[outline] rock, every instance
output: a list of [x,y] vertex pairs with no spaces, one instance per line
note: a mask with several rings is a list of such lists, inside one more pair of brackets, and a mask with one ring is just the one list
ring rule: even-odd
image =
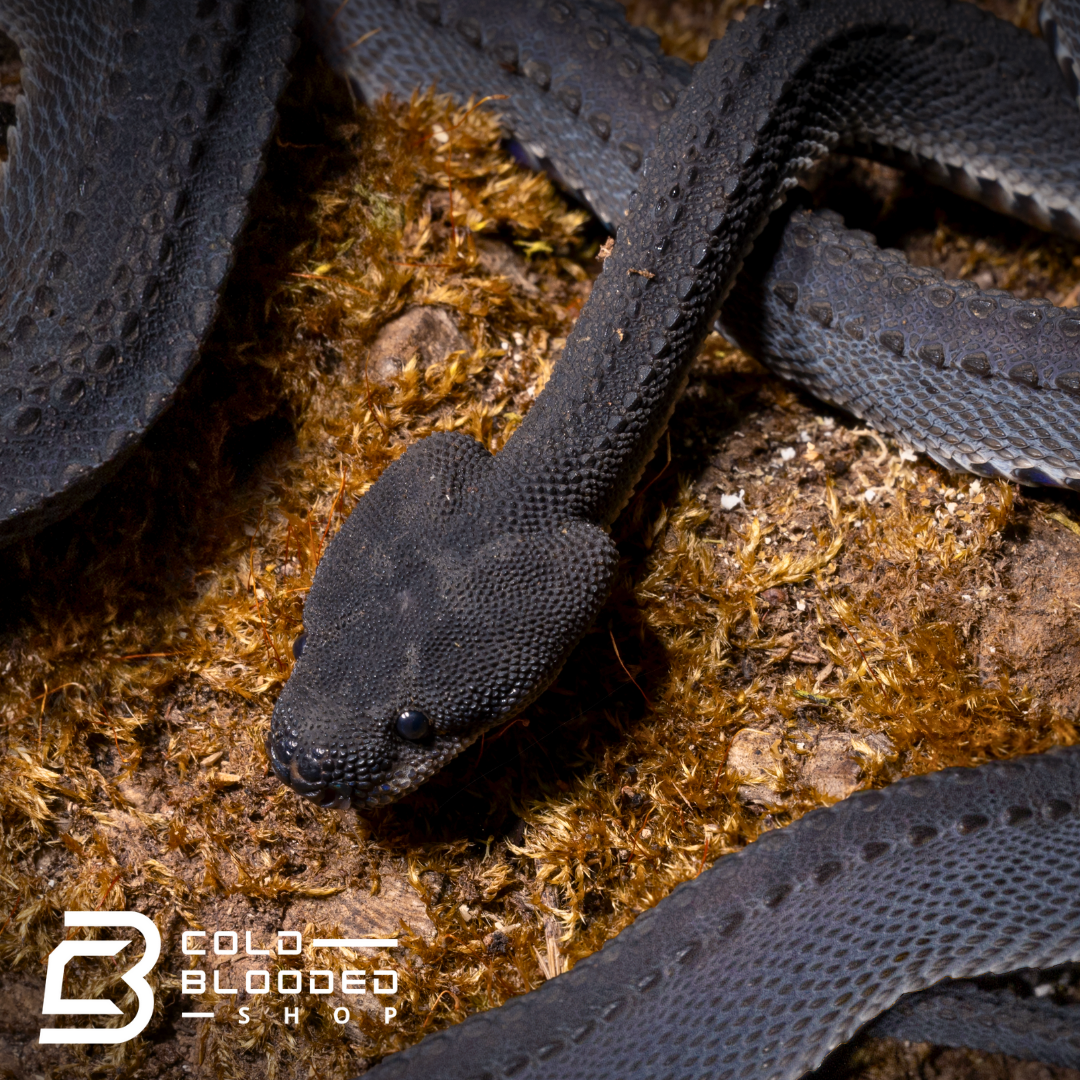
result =
[[342,936],[389,938],[398,936],[402,924],[429,942],[434,940],[436,931],[422,899],[405,878],[382,874],[378,893],[373,896],[367,888],[348,890],[324,899],[295,901],[287,911],[288,927],[302,928],[308,921],[323,927],[339,926]]
[[516,252],[505,244],[494,240],[478,237],[475,242],[478,261],[482,270],[489,275],[504,277],[523,294],[535,299],[541,295],[539,290],[525,260]]
[[368,356],[368,375],[371,380],[385,384],[401,371],[414,356],[418,356],[421,368],[445,360],[452,353],[458,351],[472,352],[472,347],[459,329],[451,315],[445,308],[434,306],[416,306],[410,308],[382,328],[371,347]]
[[861,787],[864,778],[863,763],[878,757],[885,758],[893,756],[893,747],[886,735],[876,734],[861,736],[850,733],[828,733],[819,736],[809,757],[804,759],[799,776],[799,786],[810,789],[828,801],[838,801],[848,797]]
[[805,760],[799,776],[800,786],[811,789],[820,796],[831,801],[840,801],[858,789],[862,776],[860,763],[851,755],[851,736],[844,734],[827,734],[819,738],[812,754]]
[[778,732],[746,728],[736,733],[732,740],[727,759],[727,771],[740,782],[737,794],[742,801],[771,809],[777,808],[785,802],[783,765],[780,750],[780,736]]

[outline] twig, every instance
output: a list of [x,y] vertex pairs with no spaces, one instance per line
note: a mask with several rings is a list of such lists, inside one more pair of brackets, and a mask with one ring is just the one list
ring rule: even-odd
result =
[[609,633],[615,654],[620,665],[631,682],[639,692],[644,700],[647,708],[652,709],[653,706],[648,697],[629,671],[622,659],[618,648],[613,630],[609,626]]
[[257,616],[262,634],[269,653],[272,653],[279,672],[284,670],[285,665],[273,641],[270,636],[263,616],[254,569],[254,539],[261,527],[264,511],[261,511],[259,521],[252,535],[249,546],[249,587],[256,602]]

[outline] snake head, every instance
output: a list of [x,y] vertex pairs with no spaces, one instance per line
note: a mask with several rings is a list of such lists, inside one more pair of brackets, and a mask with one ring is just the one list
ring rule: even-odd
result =
[[280,780],[324,806],[374,806],[393,801],[418,786],[492,726],[512,717],[551,682],[606,600],[618,556],[603,528],[553,513],[548,497],[525,493],[500,473],[494,456],[466,435],[438,433],[414,445],[385,471],[358,504],[319,564],[305,607],[305,644],[275,708],[268,740],[269,757]]

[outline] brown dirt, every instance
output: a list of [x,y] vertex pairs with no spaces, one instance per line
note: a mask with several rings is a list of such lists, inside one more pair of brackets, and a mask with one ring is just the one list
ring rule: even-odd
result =
[[[497,450],[540,390],[595,276],[601,234],[540,179],[521,172],[499,150],[490,124],[429,101],[355,116],[309,57],[284,118],[248,241],[201,369],[119,480],[76,517],[11,552],[0,570],[0,803],[0,997],[0,1077],[349,1077],[371,1060],[564,971],[702,866],[814,806],[912,772],[1029,752],[1076,740],[1080,689],[1080,500],[949,475],[780,382],[715,336],[708,341],[662,447],[615,531],[624,561],[613,599],[551,692],[408,800],[372,814],[318,810],[284,790],[268,770],[263,741],[318,556],[348,510],[389,460],[434,428],[460,428]],[[303,993],[298,1025],[248,997],[211,999],[215,1021],[182,1020],[180,932],[187,928],[251,930],[256,947],[284,928],[326,936],[401,936],[402,948],[374,957],[400,971],[399,1017],[389,1026],[370,1010],[342,1028],[332,1020],[333,999]],[[922,260],[985,283],[1076,302],[1080,252],[886,170],[844,162],[818,177],[811,196]],[[64,936],[63,910],[130,907],[150,914],[164,933],[155,1018],[144,1037],[116,1049],[47,1048],[36,1043],[45,957]],[[988,1056],[879,1043],[829,1064],[837,1077],[1076,1078]],[[681,5],[652,16],[671,45],[694,51],[705,27],[718,31],[735,5]],[[88,964],[68,990],[133,1004],[109,969]],[[239,959],[221,962],[223,987],[253,964]],[[350,966],[308,949],[305,967]],[[236,1024],[238,1004],[252,1006],[252,1024]]]

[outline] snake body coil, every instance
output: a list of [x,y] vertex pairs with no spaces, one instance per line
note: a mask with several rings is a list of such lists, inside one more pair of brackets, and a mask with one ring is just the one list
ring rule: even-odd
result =
[[15,128],[9,130],[9,159],[0,172],[0,469],[0,544],[32,533],[73,510],[109,478],[168,405],[194,362],[213,315],[276,117],[276,105],[294,46],[292,0],[212,4],[101,0],[3,0],[0,25],[20,46],[24,67]]
[[[766,836],[686,883],[569,973],[495,1010],[481,1013],[388,1059],[367,1075],[388,1080],[436,1075],[447,1080],[471,1080],[479,1076],[573,1080],[633,1080],[655,1077],[792,1080],[817,1066],[825,1055],[902,995],[957,976],[1057,964],[1080,957],[1080,863],[1080,751],[1072,749],[973,769],[952,769],[862,793]],[[1027,1027],[1007,1034],[1004,1050],[1080,1066],[1080,1032],[1074,1012],[1065,1020],[1029,1006]],[[889,1014],[879,1033],[926,1039],[936,1029]],[[939,997],[925,1000],[940,1031],[949,1017]],[[1049,1052],[1038,1027],[1049,1022]]]

